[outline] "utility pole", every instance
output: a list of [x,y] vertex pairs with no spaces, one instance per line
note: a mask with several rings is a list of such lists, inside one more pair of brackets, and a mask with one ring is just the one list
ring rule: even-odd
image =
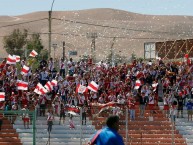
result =
[[63,61],[65,58],[65,41],[63,41]]
[[52,15],[52,11],[49,11],[48,13],[49,17],[48,22],[49,20],[49,31],[48,36],[49,34],[48,39],[49,39],[48,43],[49,41],[48,48],[49,46],[48,51],[48,59],[52,58],[51,57],[51,35],[52,31],[51,33],[51,27]]
[[50,60],[51,56],[51,45],[52,41],[51,43],[52,39],[51,41],[52,29],[52,9],[54,4],[55,0],[52,1],[51,10],[49,11],[48,12],[48,19],[49,29],[48,38],[49,36],[48,40],[48,44],[49,42],[48,47],[49,47],[48,50],[48,57]]
[[114,37],[111,45],[111,50],[110,48],[111,52],[110,55],[111,53],[110,57],[111,55],[111,66],[112,66],[116,65],[114,63],[114,52],[113,48],[115,41],[116,37]]
[[55,51],[57,47],[57,44],[53,44],[54,52],[54,60],[53,58],[54,62],[54,68],[55,66],[55,61],[56,63],[55,56]]
[[91,48],[91,54],[92,62],[95,63],[95,52],[96,48],[95,43],[95,39],[98,37],[96,32],[92,33],[87,33],[87,38],[91,38],[92,39]]

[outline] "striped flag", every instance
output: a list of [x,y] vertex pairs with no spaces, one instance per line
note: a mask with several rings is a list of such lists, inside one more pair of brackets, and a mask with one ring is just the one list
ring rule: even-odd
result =
[[17,82],[17,86],[18,90],[28,90],[28,83],[20,80]]
[[29,55],[29,56],[34,57],[35,57],[39,54],[34,50],[32,50],[32,51]]
[[10,64],[16,64],[16,58],[14,57],[9,54],[7,60],[7,62],[5,63]]
[[88,90],[88,88],[80,84],[78,84],[76,89],[76,93],[81,93],[82,94]]
[[0,92],[0,101],[5,101],[5,92]]
[[35,87],[34,92],[40,95],[46,94],[48,91],[39,83],[36,85],[36,89]]
[[20,62],[20,56],[16,55],[13,55],[14,58],[15,56],[16,62]]
[[38,83],[35,88],[34,91],[35,93],[40,94],[39,90],[40,90],[41,87],[44,87],[39,83]]
[[56,80],[52,80],[51,82],[52,86],[57,86],[57,81]]
[[95,81],[91,81],[87,88],[92,91],[95,92],[99,91],[98,90],[99,85],[94,82]]
[[53,87],[50,81],[48,81],[45,85],[44,87],[46,88],[48,92],[51,92],[53,88]]
[[22,76],[23,75],[26,75],[28,73],[29,69],[29,67],[25,65],[24,65],[21,71]]
[[135,86],[134,89],[139,89],[139,88],[141,85],[141,81],[140,80],[136,80]]
[[158,83],[154,82],[152,85],[153,91],[154,93],[156,91]]

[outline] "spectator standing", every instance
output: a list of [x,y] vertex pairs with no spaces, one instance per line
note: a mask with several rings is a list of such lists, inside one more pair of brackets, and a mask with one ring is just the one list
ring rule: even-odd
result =
[[69,125],[70,125],[70,129],[75,129],[75,125],[73,119],[73,115],[70,114]]
[[48,73],[45,67],[44,67],[40,74],[40,82],[43,86],[47,83],[48,79]]
[[188,121],[192,120],[190,121],[192,121],[193,108],[193,104],[190,99],[189,99],[186,105],[188,116]]
[[86,116],[87,110],[87,106],[84,104],[82,108],[82,126],[84,121],[84,125],[86,125]]
[[163,100],[164,104],[164,109],[163,107],[164,110],[164,114],[165,112],[166,117],[169,117],[169,95],[167,94],[165,94],[165,96]]
[[66,116],[65,111],[66,111],[65,107],[63,103],[61,103],[60,112],[60,113],[59,126],[61,124],[61,120],[63,120],[63,125],[65,122],[65,118]]
[[54,111],[50,110],[48,112],[47,122],[48,128],[47,130],[49,134],[51,133],[52,129],[53,122],[54,118],[53,112]]
[[130,115],[130,120],[132,120],[130,121],[135,120],[135,102],[134,98],[129,98],[128,103]]
[[48,68],[50,72],[52,72],[54,67],[54,63],[53,58],[50,58],[49,62],[48,63]]
[[28,112],[30,110],[26,107],[28,106],[26,104],[22,110],[23,112],[24,110],[22,118],[24,124],[24,128],[27,129],[29,129],[29,124],[30,120]]
[[170,108],[170,115],[171,119],[175,126],[176,117],[177,113],[177,106],[175,105],[171,105]]
[[148,104],[150,112],[150,116],[153,116],[154,109],[155,103],[155,94],[152,93],[149,95]]
[[66,72],[65,68],[67,68],[66,65],[67,65],[65,60],[64,62],[64,57],[63,59],[62,57],[59,63],[60,75],[61,76],[64,78],[65,78],[65,70]]
[[40,95],[39,103],[40,105],[40,116],[43,116],[41,115],[45,116],[45,112],[47,99],[45,95]]
[[139,107],[140,111],[140,118],[144,118],[144,115],[146,104],[148,101],[146,97],[145,96],[145,92],[142,92],[140,96],[139,94],[139,99],[140,107],[139,105],[140,109]]
[[184,95],[183,97],[181,93],[179,93],[179,95],[177,97],[178,105],[178,109],[177,118],[180,117],[180,113],[181,114],[181,118],[183,118],[183,104],[185,97],[184,99]]
[[122,137],[118,134],[119,124],[119,117],[117,116],[109,116],[106,122],[106,127],[100,130],[94,135],[89,144],[92,145],[96,144],[97,145],[124,145],[124,143]]

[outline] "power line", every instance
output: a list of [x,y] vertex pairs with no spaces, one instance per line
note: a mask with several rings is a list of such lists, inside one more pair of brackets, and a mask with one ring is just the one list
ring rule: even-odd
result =
[[[105,38],[109,39],[113,38],[120,39],[137,39],[141,40],[145,39],[143,40],[150,39],[154,39],[161,40],[159,39],[164,39],[166,38],[156,37],[144,37],[142,38],[138,37],[134,37],[120,36],[106,36],[98,35],[99,38]],[[61,35],[68,36],[81,37],[85,37],[87,36],[83,34],[79,34],[65,33],[51,33],[54,35]],[[38,34],[42,35],[46,35],[50,34],[46,32],[44,33],[38,33]],[[5,36],[0,36],[1,37],[6,37],[10,35],[3,35]],[[33,33],[28,33],[28,35],[33,35]]]
[[[116,29],[120,29],[130,31],[144,32],[153,33],[160,33],[175,34],[180,34],[178,33],[163,32],[159,31],[146,30],[138,29],[128,28],[120,27],[105,25],[96,24],[85,22],[77,21],[73,20],[65,19],[51,18],[55,20],[70,22],[71,23],[76,23],[86,25],[101,27],[106,28]],[[13,24],[1,26],[0,27],[1,28],[9,27],[19,25],[35,22],[44,20],[48,20],[48,18],[42,18],[42,19],[27,21],[28,22],[24,22]],[[161,38],[133,38],[122,36],[118,37],[115,38],[122,39],[120,38],[125,39],[163,39]],[[87,35],[79,34],[59,34],[62,35],[68,35],[79,36],[83,36],[83,37]],[[109,38],[114,38],[115,36],[100,36],[98,37]],[[48,33],[38,33],[41,34],[50,34]],[[54,34],[58,34],[56,33],[51,33]],[[5,36],[0,36],[0,37],[4,37]]]
[[106,25],[96,24],[86,22],[82,22],[74,20],[63,19],[53,18],[53,19],[61,21],[64,21],[68,22],[81,24],[85,25],[89,25],[93,26],[102,27],[106,28],[119,29],[130,31],[144,32],[153,33],[158,33],[173,34],[178,34],[180,33],[175,33],[160,31],[155,31],[149,30],[137,29],[129,28],[119,27]]
[[[106,25],[96,24],[85,22],[84,22],[73,20],[65,19],[53,18],[51,19],[62,21],[73,23],[76,23],[84,25],[88,25],[93,26],[106,28],[117,29],[125,30],[130,31],[144,32],[149,33],[157,33],[172,34],[183,34],[181,33],[175,33],[160,31],[145,30],[141,29],[135,29],[131,28],[119,27]],[[44,20],[48,20],[48,18],[42,18],[42,19],[27,21],[28,22],[24,22],[13,24],[1,26],[0,27],[1,28],[9,27],[14,26],[25,24],[35,22]]]
[[1,26],[0,27],[1,28],[9,27],[18,25],[30,23],[40,21],[47,19],[49,18],[41,18],[43,19],[33,20],[25,22],[24,22],[13,24]]

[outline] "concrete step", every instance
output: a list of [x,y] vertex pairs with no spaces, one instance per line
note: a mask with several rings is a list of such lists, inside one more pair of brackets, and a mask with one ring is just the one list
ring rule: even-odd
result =
[[[52,128],[52,130],[66,130],[70,128],[70,126],[68,125],[62,126],[64,125],[53,125]],[[17,130],[21,129],[24,130],[22,129],[27,130],[32,130],[32,127],[34,126],[30,125],[29,126],[30,129],[25,129],[23,125],[14,125],[14,128]],[[93,129],[94,131],[95,127],[91,125],[82,125],[82,128],[84,130],[88,130]],[[39,129],[47,129],[47,125],[37,125],[36,128]],[[76,130],[80,130],[81,126],[81,125],[75,125],[75,128]]]
[[[63,134],[53,133],[51,131],[51,137],[54,138],[68,138],[68,139],[72,137],[73,135],[73,138],[80,138],[80,132],[68,133]],[[32,138],[33,136],[33,134],[31,133],[23,133],[19,134],[19,137],[22,138]],[[42,137],[48,138],[49,134],[46,132],[42,133],[37,133],[36,136],[37,138],[41,136]],[[91,133],[82,133],[82,137],[84,138],[88,138],[92,135],[93,135],[94,132],[89,132]]]

